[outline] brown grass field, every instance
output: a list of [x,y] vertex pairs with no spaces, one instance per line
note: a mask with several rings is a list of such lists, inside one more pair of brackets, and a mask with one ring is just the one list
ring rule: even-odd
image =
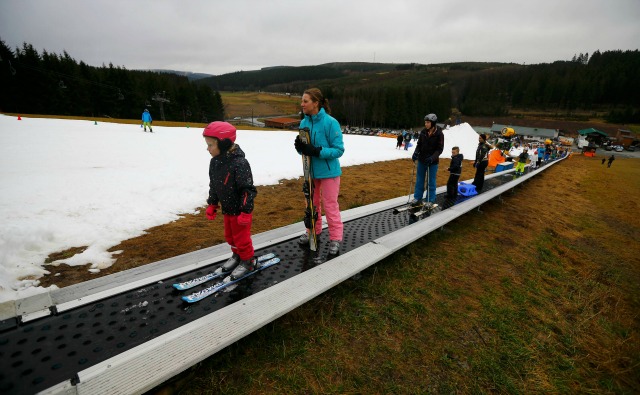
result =
[[[218,393],[485,393],[640,393],[640,345],[639,341],[640,281],[640,222],[638,215],[640,188],[640,159],[618,158],[610,169],[600,164],[601,157],[588,158],[576,154],[497,200],[426,236],[364,272],[360,280],[349,280],[174,378],[149,393],[209,394]],[[123,250],[114,266],[98,274],[104,275],[224,242],[221,221],[207,221],[202,212],[150,230],[146,235],[122,242],[111,250]],[[342,210],[408,194],[412,165],[407,159],[344,168],[340,198]],[[260,187],[255,209],[253,230],[254,234],[302,220],[303,203],[299,180],[283,180],[277,185]],[[96,277],[82,268],[47,266],[51,273],[42,284],[64,286]],[[437,185],[446,184],[448,160],[441,161]],[[472,167],[465,161],[463,179],[471,178]]]
[[300,97],[281,95],[277,95],[269,93],[249,92],[220,92],[224,104],[226,117],[232,118],[237,116],[244,117],[248,117],[252,116],[257,117],[269,116],[287,114],[296,114],[300,109]]

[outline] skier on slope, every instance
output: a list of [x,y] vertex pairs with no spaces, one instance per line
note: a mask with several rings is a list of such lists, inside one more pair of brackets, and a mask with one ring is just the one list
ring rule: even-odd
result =
[[257,194],[257,190],[253,184],[252,172],[244,153],[236,143],[236,130],[234,126],[226,122],[215,121],[209,124],[202,133],[207,144],[207,149],[212,157],[209,168],[210,186],[206,212],[207,219],[214,220],[221,205],[224,218],[224,232],[226,241],[231,247],[233,255],[221,266],[224,273],[233,270],[230,279],[234,280],[255,269],[256,263],[251,236],[252,213],[254,206],[254,199]]
[[145,133],[148,126],[151,133],[153,133],[151,125],[152,123],[152,118],[148,109],[145,109],[142,114],[142,121],[144,128]]
[[[301,105],[304,118],[299,125],[301,129],[307,127],[310,131],[311,142],[306,144],[297,136],[294,143],[295,148],[298,153],[311,157],[311,165],[313,177],[314,189],[313,203],[317,211],[316,234],[320,234],[322,230],[322,212],[319,205],[321,200],[327,218],[330,242],[328,254],[334,255],[339,252],[343,236],[343,226],[338,201],[341,170],[339,159],[344,153],[343,135],[338,121],[330,115],[329,103],[320,90],[316,88],[306,89],[302,97]],[[309,228],[307,232],[300,237],[299,244],[309,244]]]

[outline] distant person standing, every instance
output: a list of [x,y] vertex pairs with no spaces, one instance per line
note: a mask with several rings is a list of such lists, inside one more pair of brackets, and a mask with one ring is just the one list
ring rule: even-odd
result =
[[432,206],[435,202],[436,198],[436,181],[439,159],[444,149],[444,135],[442,129],[436,124],[437,120],[437,116],[432,113],[425,116],[424,120],[425,124],[425,128],[421,130],[412,159],[417,165],[416,178],[414,196],[410,204],[415,205],[419,205],[423,197],[425,189],[425,178],[427,178],[427,195],[426,200],[428,206]]
[[603,166],[605,164],[606,158],[602,158],[601,163]]
[[524,174],[526,163],[529,158],[528,152],[528,148],[524,147],[523,151],[518,157],[518,161],[515,168],[515,173],[520,175]]
[[151,133],[153,133],[151,125],[152,123],[152,118],[148,109],[145,109],[142,114],[142,121],[144,129],[145,133],[148,126]]
[[478,138],[478,145],[475,158],[474,165],[476,169],[474,180],[472,183],[475,186],[478,193],[482,191],[484,182],[485,171],[488,165],[488,154],[491,148],[496,148],[488,143],[486,134],[480,134]]
[[411,133],[407,132],[404,135],[404,143],[405,145],[404,150],[408,150],[411,140],[412,136]]
[[537,152],[537,158],[536,167],[540,167],[542,163],[543,158],[545,154],[545,147],[541,145],[541,146],[538,147]]
[[611,167],[612,164],[615,159],[614,155],[612,154],[610,158],[608,160],[608,166],[607,166],[608,168]]
[[446,197],[449,199],[456,199],[457,197],[458,182],[461,174],[462,168],[463,155],[459,151],[459,147],[456,146],[452,148],[452,154],[451,159],[450,166],[448,170],[450,174],[447,184],[447,192]]
[[403,136],[402,133],[399,133],[397,137],[397,144],[396,149],[400,149],[402,145],[403,140]]

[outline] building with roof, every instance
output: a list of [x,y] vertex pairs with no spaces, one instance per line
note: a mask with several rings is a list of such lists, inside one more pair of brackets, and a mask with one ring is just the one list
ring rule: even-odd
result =
[[597,145],[602,145],[608,142],[610,138],[607,133],[601,131],[594,128],[590,128],[586,129],[578,130],[579,138],[589,143],[590,146]]
[[638,139],[636,137],[635,133],[629,130],[619,129],[618,129],[615,136],[615,140],[621,145],[625,147],[632,146],[630,145],[635,145],[638,143]]
[[283,129],[297,129],[300,123],[300,119],[283,117],[278,118],[270,118],[264,120],[264,126],[267,127]]
[[608,134],[594,128],[590,128],[586,129],[583,129],[578,131],[579,135],[587,137],[587,136],[604,138],[608,137]]

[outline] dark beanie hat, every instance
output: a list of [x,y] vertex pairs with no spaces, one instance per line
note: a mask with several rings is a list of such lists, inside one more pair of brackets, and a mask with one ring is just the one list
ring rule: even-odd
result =
[[487,135],[485,134],[480,134],[479,136],[481,137],[483,141],[486,141],[487,139]]

